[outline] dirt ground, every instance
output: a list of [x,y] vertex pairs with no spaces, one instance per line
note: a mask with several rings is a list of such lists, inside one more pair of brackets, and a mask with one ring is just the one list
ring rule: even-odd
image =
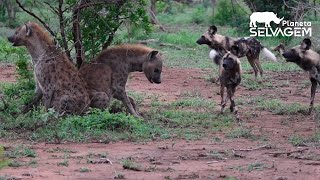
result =
[[[295,116],[281,115],[276,115],[268,111],[260,111],[243,106],[239,106],[239,112],[243,124],[258,134],[264,134],[269,141],[254,141],[246,139],[227,139],[222,131],[214,135],[221,140],[205,139],[194,141],[177,140],[155,141],[140,143],[121,142],[105,144],[94,143],[82,144],[67,143],[59,144],[34,143],[25,141],[17,142],[5,142],[0,139],[0,143],[9,148],[19,144],[29,144],[37,153],[37,158],[20,158],[19,161],[28,162],[34,159],[37,163],[37,167],[24,166],[16,168],[9,167],[0,170],[0,176],[8,176],[17,179],[110,179],[119,178],[123,175],[125,179],[230,179],[234,177],[245,180],[250,179],[300,180],[298,179],[315,180],[320,179],[320,148],[308,146],[296,147],[290,144],[288,140],[289,136],[295,133],[304,136],[309,136],[316,132],[317,126],[313,115],[309,116],[299,115]],[[211,70],[206,69],[165,68],[163,74],[163,82],[159,84],[150,84],[142,73],[134,73],[128,84],[128,89],[133,91],[144,92],[148,95],[157,95],[161,101],[167,102],[176,100],[184,93],[198,91],[202,97],[213,100],[219,105],[218,85],[205,80]],[[275,88],[268,88],[253,91],[242,85],[237,90],[236,98],[244,99],[255,96],[260,96],[280,99],[288,103],[299,102],[307,105],[309,103],[310,87],[302,82],[309,79],[305,72],[289,72],[285,73],[267,72],[266,78],[258,80],[262,83],[271,82]],[[0,81],[15,81],[14,66],[0,67]],[[138,167],[134,170],[124,169],[121,161],[128,158],[137,163]],[[68,167],[56,165],[60,162],[63,162],[66,154],[65,149],[68,149]],[[148,108],[148,96],[143,103],[146,109]],[[319,104],[320,97],[317,92],[315,103]],[[106,152],[106,157],[100,155]]]

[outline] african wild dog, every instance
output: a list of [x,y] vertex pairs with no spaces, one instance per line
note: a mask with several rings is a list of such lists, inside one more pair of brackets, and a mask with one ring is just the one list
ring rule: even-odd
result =
[[281,43],[273,49],[275,51],[282,55],[285,51],[285,45],[282,43]]
[[284,43],[281,43],[273,49],[274,51],[278,52],[278,53],[277,57],[279,54],[281,58],[283,58],[282,54],[284,53],[286,49]]
[[214,61],[218,66],[220,64],[221,58],[225,54],[231,50],[232,45],[238,46],[239,50],[237,56],[239,58],[246,56],[255,73],[255,77],[257,77],[259,70],[262,77],[263,71],[259,59],[259,55],[261,50],[266,57],[276,62],[276,58],[273,53],[266,48],[262,46],[260,42],[256,39],[252,37],[248,38],[241,38],[235,40],[229,37],[220,35],[221,34],[216,34],[217,30],[216,26],[212,25],[197,41],[199,45],[205,44],[209,46],[212,50],[209,54],[216,54]]
[[320,73],[319,75],[320,69],[320,55],[316,52],[310,49],[311,45],[311,40],[307,38],[303,40],[301,44],[286,51],[282,54],[285,59],[286,57],[286,61],[295,63],[304,70],[309,72],[310,80],[312,84],[311,87],[311,100],[309,110],[308,114],[309,113],[310,115],[313,109],[314,102],[316,90],[318,83],[320,83]]
[[[236,55],[237,54],[238,54],[239,49],[236,45],[231,47],[231,52],[228,51],[222,58],[222,61],[220,65],[221,66],[219,75],[220,83],[221,106],[221,113],[223,113],[228,100],[229,99],[231,103],[230,108],[230,109],[232,113],[233,111],[238,119],[237,109],[233,98],[235,94],[236,88],[240,83],[241,81],[241,65],[240,61]],[[227,96],[228,97],[224,98],[224,92],[225,86],[227,89]]]
[[[90,106],[102,109],[106,108],[109,102],[100,102],[110,98],[115,98],[123,102],[129,113],[138,117],[140,117],[135,107],[135,103],[127,94],[125,90],[125,86],[130,72],[138,71],[144,73],[148,80],[152,83],[161,83],[162,62],[160,54],[156,50],[140,45],[132,45],[126,44],[103,50],[90,64],[85,65],[80,68],[80,72],[87,84],[89,90],[90,98],[95,99]],[[93,97],[91,92],[103,92],[108,98],[101,99]]]
[[15,46],[26,46],[26,47],[32,58],[32,62],[34,67],[34,76],[36,84],[36,95],[31,103],[26,106],[25,111],[30,110],[34,105],[37,106],[42,98],[46,108],[52,108],[60,113],[69,113],[80,114],[84,112],[89,104],[89,97],[84,81],[80,78],[79,73],[73,63],[69,60],[64,52],[58,48],[56,46],[51,36],[42,28],[37,23],[29,22],[17,28],[14,35],[7,38]]

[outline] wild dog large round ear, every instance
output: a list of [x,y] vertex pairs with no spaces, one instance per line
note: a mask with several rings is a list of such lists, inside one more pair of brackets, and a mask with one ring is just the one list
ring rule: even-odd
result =
[[236,55],[237,56],[239,51],[239,47],[235,45],[234,44],[231,48],[231,50],[230,50],[232,54]]
[[159,52],[159,51],[154,50],[150,52],[147,57],[147,60],[150,61],[154,60],[157,55]]
[[306,38],[302,41],[301,46],[302,48],[306,50],[309,50],[311,46],[311,40],[308,38]]
[[26,23],[25,25],[26,31],[26,36],[28,37],[32,35],[32,30],[30,26]]
[[209,30],[208,30],[210,35],[212,35],[216,33],[217,31],[217,27],[215,25],[211,25],[213,26],[210,26]]

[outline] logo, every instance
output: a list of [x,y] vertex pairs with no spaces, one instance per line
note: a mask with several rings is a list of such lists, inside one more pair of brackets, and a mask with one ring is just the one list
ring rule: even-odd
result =
[[[305,36],[312,36],[312,33],[311,22],[293,22],[288,20],[284,20],[284,17],[280,18],[275,13],[271,12],[253,12],[250,17],[250,36],[266,37],[279,36],[288,36],[286,37],[294,36],[298,37]],[[276,28],[272,28],[270,25],[271,21],[278,25]],[[257,23],[264,23],[264,27],[259,27],[258,28]]]

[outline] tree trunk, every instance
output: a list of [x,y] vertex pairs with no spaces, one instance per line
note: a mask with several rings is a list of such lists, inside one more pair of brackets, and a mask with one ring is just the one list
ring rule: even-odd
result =
[[4,4],[7,10],[8,16],[8,25],[9,27],[13,27],[14,25],[16,15],[16,11],[14,2],[11,0],[4,0]]

